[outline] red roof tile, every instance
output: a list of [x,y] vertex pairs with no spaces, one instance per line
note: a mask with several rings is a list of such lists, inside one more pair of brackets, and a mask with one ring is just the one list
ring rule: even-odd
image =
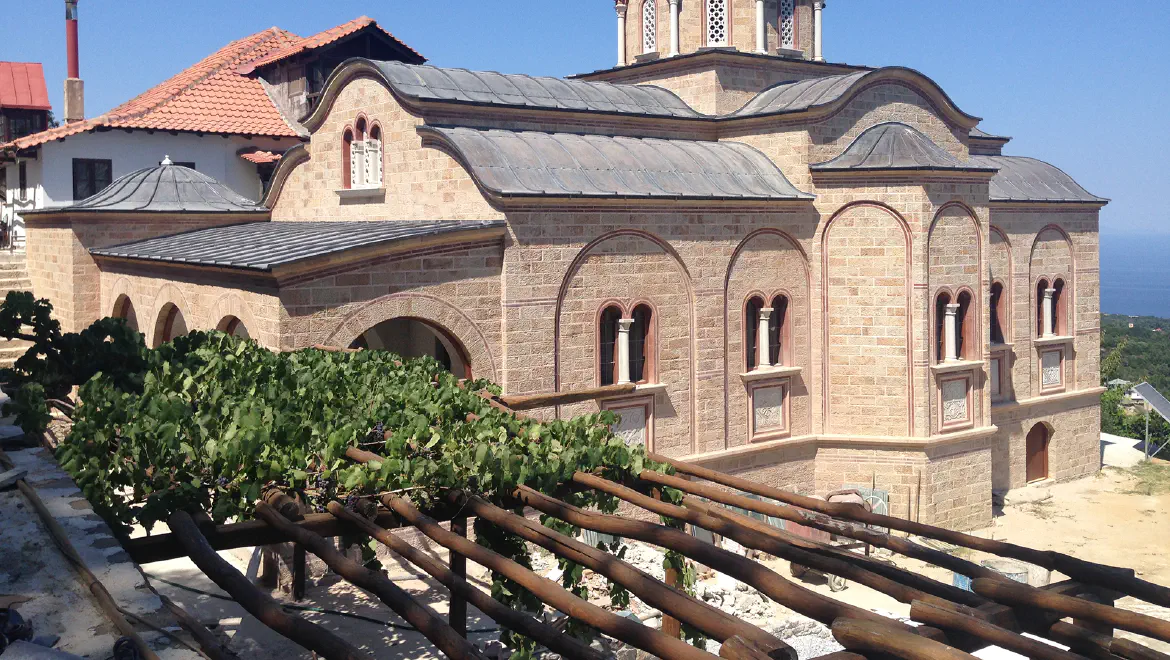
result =
[[236,72],[240,64],[284,48],[300,39],[297,35],[274,27],[229,44],[193,66],[142,94],[98,117],[53,128],[0,146],[0,151],[28,148],[101,127],[201,132],[281,137],[298,137],[297,133],[281,115],[259,81]]
[[407,51],[417,56],[420,63],[426,60],[423,56],[395,37],[376,23],[374,19],[364,15],[358,18],[309,37],[304,38],[282,49],[270,52],[239,67],[239,73],[247,75],[259,68],[295,55],[302,52],[315,49],[327,45],[372,26]]
[[238,154],[241,159],[257,164],[277,163],[282,157],[282,153],[276,153],[269,151],[257,150]]
[[50,110],[51,106],[48,96],[42,65],[38,63],[0,62],[0,107],[4,108]]

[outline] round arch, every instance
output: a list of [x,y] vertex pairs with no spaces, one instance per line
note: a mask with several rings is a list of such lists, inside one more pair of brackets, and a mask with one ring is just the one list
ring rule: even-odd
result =
[[[211,307],[207,316],[209,320],[219,319],[214,329],[255,340],[262,344],[267,345],[264,340],[262,328],[253,314],[249,305],[236,293],[226,293],[218,298]],[[231,323],[232,318],[239,323],[229,332],[228,327]],[[238,334],[239,327],[244,328],[245,334]]]
[[128,294],[123,293],[118,295],[113,305],[110,315],[114,318],[124,319],[128,327],[134,330],[139,330],[139,325],[135,308]]
[[189,329],[187,320],[178,305],[168,302],[162,306],[156,319],[153,336],[152,346],[157,347],[187,333]]
[[400,319],[421,323],[447,340],[459,351],[475,376],[498,382],[496,362],[487,339],[476,323],[461,310],[438,297],[415,293],[394,293],[368,302],[344,317],[325,337],[321,343],[330,346],[348,347],[359,341],[369,330],[384,322]]

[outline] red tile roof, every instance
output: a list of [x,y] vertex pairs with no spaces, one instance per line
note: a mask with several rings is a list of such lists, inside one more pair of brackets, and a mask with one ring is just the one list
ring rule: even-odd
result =
[[42,65],[38,63],[0,62],[0,108],[50,110],[51,106],[48,96]]
[[1,145],[0,151],[24,149],[98,128],[125,128],[285,137],[298,137],[297,133],[281,115],[259,80],[239,74],[236,70],[240,64],[287,47],[301,39],[297,35],[273,27],[231,43],[193,66],[142,94],[98,117],[60,126]]
[[282,157],[282,153],[276,153],[269,151],[257,150],[255,151],[240,153],[239,157],[244,160],[257,164],[277,163]]
[[262,67],[306,51],[315,49],[332,43],[372,26],[401,47],[406,51],[417,56],[420,63],[426,61],[424,57],[378,25],[374,19],[364,15],[358,18],[309,37],[303,38],[282,49],[272,51],[239,67],[239,73],[246,75]]

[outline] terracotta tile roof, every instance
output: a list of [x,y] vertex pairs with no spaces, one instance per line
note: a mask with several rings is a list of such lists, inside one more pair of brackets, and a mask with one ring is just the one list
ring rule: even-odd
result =
[[38,63],[0,62],[0,107],[5,108],[43,110],[50,110],[51,106],[48,96],[42,65]]
[[269,151],[257,150],[249,152],[241,153],[238,156],[242,159],[255,164],[265,164],[278,162],[282,157],[282,153],[276,153]]
[[418,57],[418,63],[425,61],[424,57],[381,27],[374,19],[364,15],[356,19],[311,36],[299,40],[281,49],[271,51],[239,67],[239,73],[246,75],[259,68],[295,55],[302,52],[315,49],[327,45],[372,26],[408,52]]
[[0,146],[0,151],[28,148],[98,128],[126,128],[287,137],[298,137],[297,133],[282,116],[265,91],[260,81],[240,74],[236,70],[240,64],[296,43],[300,38],[295,34],[273,27],[231,43],[179,74],[98,117],[53,128]]

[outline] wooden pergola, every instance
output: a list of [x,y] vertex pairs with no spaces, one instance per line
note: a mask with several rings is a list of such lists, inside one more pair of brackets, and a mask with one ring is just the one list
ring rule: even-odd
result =
[[[871,512],[858,504],[830,503],[652,453],[651,458],[674,466],[676,477],[645,470],[633,484],[622,484],[579,471],[566,486],[605,492],[646,513],[678,520],[798,565],[852,580],[911,605],[912,626],[808,590],[760,563],[707,542],[674,527],[583,510],[549,494],[520,486],[507,507],[528,507],[577,527],[674,550],[694,561],[754,587],[771,600],[828,626],[847,651],[824,657],[833,660],[865,658],[973,658],[968,652],[994,644],[1033,659],[1170,660],[1170,656],[1112,634],[1116,628],[1170,643],[1170,622],[1112,606],[1125,595],[1170,608],[1170,589],[1138,578],[1133,570],[1087,562],[1059,552],[1037,550]],[[256,520],[216,526],[206,516],[177,512],[170,519],[170,533],[128,541],[127,550],[140,564],[186,556],[257,619],[293,641],[331,660],[369,657],[329,631],[289,613],[216,554],[216,550],[289,542],[317,556],[342,577],[374,594],[451,659],[479,658],[483,655],[466,638],[467,602],[500,624],[571,660],[601,660],[603,654],[527,613],[508,608],[465,580],[467,559],[517,582],[552,608],[615,639],[664,659],[699,660],[716,657],[679,639],[680,621],[721,643],[719,658],[797,658],[793,649],[767,631],[690,596],[674,586],[674,574],[660,581],[620,559],[467,492],[451,491],[444,512],[422,512],[404,495],[382,495],[364,516],[333,501],[325,513],[302,515],[296,501],[286,493],[271,490],[256,507]],[[465,537],[468,516],[480,517],[554,554],[602,575],[665,614],[660,630],[610,612]],[[366,534],[430,575],[450,592],[449,616],[445,621],[386,578],[339,553],[329,538],[352,533]],[[970,592],[859,554],[794,534],[737,512],[732,508],[770,516],[889,550],[972,578]],[[898,531],[1059,571],[1070,579],[1040,589],[1016,582],[979,564],[888,533]],[[620,394],[633,386],[614,386],[586,391],[493,399],[493,405],[515,412]],[[410,526],[450,552],[449,565],[437,561],[389,531]],[[656,496],[664,486],[685,492],[681,505],[669,504]],[[357,463],[382,460],[377,454],[351,447],[346,456]],[[1024,632],[1070,647],[1069,652],[1027,636]]]

